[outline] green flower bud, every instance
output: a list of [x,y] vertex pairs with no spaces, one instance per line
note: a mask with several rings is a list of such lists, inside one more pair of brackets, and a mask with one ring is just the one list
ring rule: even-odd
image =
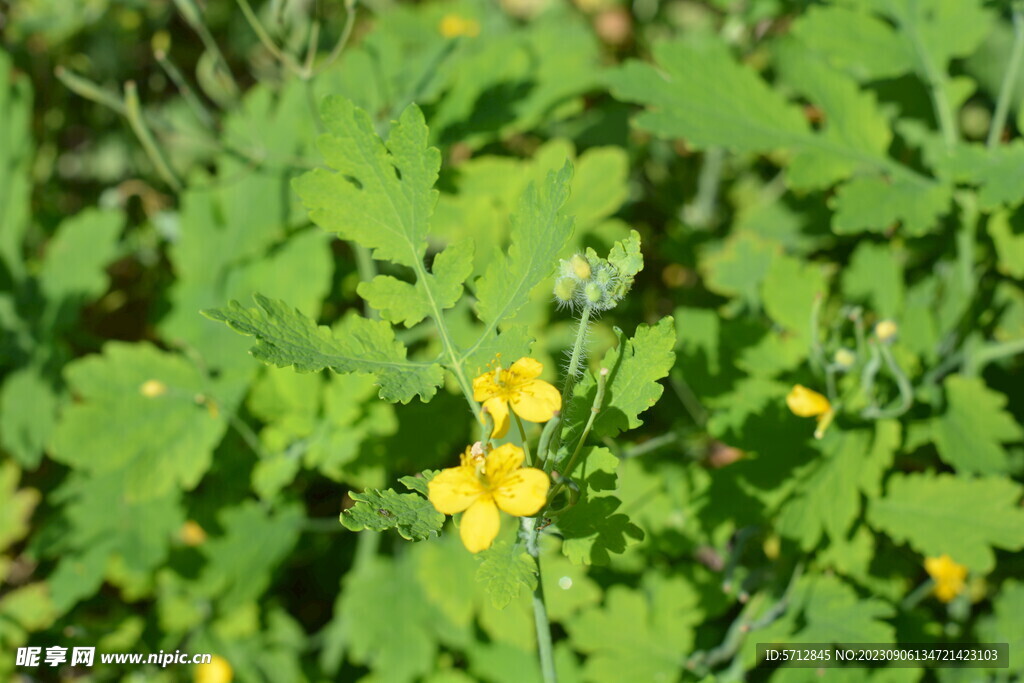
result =
[[573,274],[580,280],[586,280],[590,279],[592,272],[591,267],[587,259],[580,255],[577,254],[572,256],[569,262],[571,266]]
[[856,361],[856,356],[852,350],[845,348],[840,348],[835,353],[833,359],[836,366],[843,370],[846,370],[852,367]]
[[573,278],[567,277],[562,277],[556,281],[553,292],[556,301],[561,304],[567,304],[571,302],[576,293],[577,283]]
[[602,287],[596,283],[592,282],[586,285],[583,291],[584,298],[588,304],[596,306],[601,303],[605,296],[605,293]]

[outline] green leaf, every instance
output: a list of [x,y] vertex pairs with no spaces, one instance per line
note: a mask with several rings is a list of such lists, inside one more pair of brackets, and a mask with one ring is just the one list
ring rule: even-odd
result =
[[762,293],[765,310],[774,321],[785,328],[787,332],[805,340],[810,334],[811,313],[816,297],[825,295],[827,291],[827,279],[821,267],[813,262],[807,262],[781,254],[773,260],[762,285]]
[[273,569],[289,555],[299,537],[304,516],[301,506],[291,504],[272,511],[249,499],[239,505],[223,509],[217,518],[225,532],[220,536],[212,537],[200,547],[207,562],[198,580],[203,592],[207,596],[215,596],[221,605],[232,607],[255,600],[266,591],[271,582]]
[[610,494],[617,489],[617,469],[620,460],[605,447],[591,447],[584,450],[581,462],[570,475],[580,489],[579,501],[557,519],[557,526],[563,537],[562,553],[577,565],[588,564],[606,565],[611,561],[611,554],[621,554],[629,547],[644,538],[644,532],[624,514],[616,511],[623,504],[619,498]]
[[[817,59],[811,53],[792,42],[782,42],[777,54],[780,77],[798,93],[806,98],[823,112],[824,121],[816,137],[818,145],[802,147],[787,169],[787,177],[793,186],[806,189],[825,189],[861,170],[871,170],[875,163],[872,159],[884,159],[893,137],[887,118],[882,114],[872,93],[861,88],[856,82]],[[862,154],[856,155],[853,150],[859,150]]]
[[441,629],[445,623],[442,613],[432,607],[415,579],[413,563],[406,557],[399,557],[392,561],[378,556],[361,571],[349,574],[345,577],[343,590],[336,606],[336,619],[341,619],[346,637],[346,649],[352,663],[369,667],[382,681],[409,681],[418,679],[433,670],[438,644],[434,629]]
[[998,270],[1004,274],[1019,280],[1024,280],[1024,234],[1016,224],[1012,223],[1007,212],[999,211],[990,216],[988,223],[988,234],[992,237],[998,257]]
[[898,32],[888,23],[876,15],[856,9],[840,5],[812,6],[795,20],[791,28],[792,35],[812,51],[821,55],[834,67],[849,73],[860,81],[872,81],[899,76],[912,70],[914,65],[914,57]]
[[899,222],[910,236],[918,236],[927,233],[936,225],[937,217],[947,211],[952,197],[952,190],[948,185],[937,183],[924,184],[904,179],[889,180],[876,176],[856,177],[839,188],[834,199],[833,206],[835,213],[832,225],[835,232],[845,234],[867,231],[881,233],[888,231]]
[[617,269],[620,276],[625,279],[631,279],[642,270],[644,265],[640,242],[640,234],[635,230],[631,230],[628,238],[615,242],[610,252],[607,260]]
[[734,232],[722,242],[718,250],[704,255],[700,260],[701,268],[709,289],[725,296],[738,297],[752,309],[759,309],[761,305],[761,285],[773,262],[780,256],[780,249],[775,243],[767,241],[754,232],[746,230],[739,230]]
[[[65,372],[71,391],[78,399],[62,415],[53,440],[53,457],[58,461],[87,472],[105,472],[125,468],[125,496],[128,501],[141,501],[159,497],[178,487],[188,490],[194,488],[210,465],[214,448],[224,434],[227,421],[218,415],[212,398],[205,395],[207,382],[198,369],[179,356],[161,351],[150,345],[109,342],[101,355],[88,356],[69,365]],[[149,397],[142,392],[147,382],[153,382],[158,390]]]
[[360,372],[374,374],[380,387],[380,397],[390,401],[406,403],[418,394],[424,402],[432,398],[443,379],[443,370],[439,364],[406,361],[406,348],[395,339],[391,326],[383,321],[372,321],[351,313],[339,323],[335,334],[283,302],[256,295],[255,299],[259,308],[246,309],[233,300],[227,308],[203,311],[207,317],[225,323],[242,334],[256,337],[258,343],[251,350],[252,355],[262,362],[280,367],[294,366],[300,372],[318,371],[327,368],[339,373]]
[[104,293],[108,285],[108,278],[103,268],[116,256],[118,237],[124,224],[124,215],[119,211],[103,211],[95,209],[87,209],[61,223],[53,238],[47,245],[46,255],[39,273],[40,287],[46,298],[55,305],[60,305],[64,299],[71,299],[72,305],[79,305]]
[[31,167],[33,151],[33,136],[30,129],[32,121],[32,91],[29,78],[15,69],[11,59],[5,51],[0,48],[0,121],[5,122],[0,129],[0,260],[13,275],[20,275],[24,269],[23,238],[29,223],[31,192]]
[[895,628],[881,619],[893,617],[896,612],[890,604],[875,598],[863,598],[850,586],[834,576],[820,575],[803,579],[797,588],[794,602],[802,607],[805,624],[793,637],[794,642],[850,643],[859,642],[894,642]]
[[25,468],[35,468],[42,460],[44,449],[56,426],[59,401],[55,386],[42,375],[42,367],[26,366],[7,375],[0,390],[0,444]]
[[427,272],[425,286],[419,287],[388,275],[378,275],[372,281],[359,283],[357,291],[373,308],[379,311],[384,319],[411,327],[430,315],[433,309],[432,296],[439,311],[455,305],[462,293],[463,283],[473,270],[473,242],[461,242],[449,246],[435,258],[431,274]]
[[870,433],[865,430],[857,430],[831,436],[824,444],[820,462],[798,484],[795,495],[784,507],[777,523],[778,532],[797,541],[803,550],[812,550],[819,542],[823,534],[834,540],[845,538],[854,520],[860,512],[860,495],[858,489],[853,483],[857,480],[864,456],[869,446]]
[[902,312],[904,295],[903,268],[903,253],[892,244],[873,243],[868,241],[862,241],[856,248],[848,266],[842,271],[842,288],[847,301],[864,302],[882,318],[894,318]]
[[[114,471],[85,474],[76,471],[54,493],[54,500],[63,504],[62,514],[69,526],[68,533],[54,550],[62,558],[55,579],[55,602],[64,611],[79,600],[93,593],[106,573],[118,583],[148,580],[152,572],[165,564],[169,555],[171,542],[185,520],[178,490],[174,490],[138,501],[130,487],[132,469],[119,469]],[[120,568],[116,575],[108,569],[115,559]]]
[[1023,491],[1014,481],[998,477],[970,479],[946,474],[896,474],[889,480],[885,497],[872,501],[868,510],[868,520],[875,528],[885,532],[898,542],[907,542],[917,551],[926,556],[950,555],[955,561],[979,572],[989,572],[995,564],[994,546],[1015,552],[1024,548],[1024,511],[1019,504]]
[[335,96],[324,100],[320,115],[329,132],[319,137],[318,144],[325,161],[334,170],[316,169],[297,178],[293,184],[315,223],[347,240],[351,240],[373,250],[373,257],[420,269],[427,247],[426,236],[437,195],[433,188],[440,166],[440,152],[428,145],[428,130],[421,111],[414,104],[407,107],[393,127],[386,142],[378,138],[369,115],[347,99]]
[[444,524],[445,516],[436,510],[431,502],[418,493],[397,493],[393,489],[379,490],[369,489],[361,493],[350,492],[350,496],[357,504],[341,512],[340,521],[350,531],[360,531],[367,529],[380,532],[389,529],[396,529],[403,538],[414,541],[420,541],[437,535]]
[[[602,362],[602,368],[609,369],[604,405],[594,422],[593,433],[600,437],[614,437],[620,433],[643,425],[639,415],[654,405],[663,394],[663,387],[658,381],[667,376],[674,363],[675,329],[673,317],[666,316],[653,326],[642,324],[637,327],[634,337],[628,340],[618,331],[620,342],[618,347],[609,351]],[[588,413],[596,394],[596,379],[590,374],[580,381],[572,401],[571,416],[575,419]]]
[[566,625],[575,649],[588,655],[584,670],[584,680],[600,683],[617,683],[623,681],[672,681],[677,679],[688,644],[677,638],[666,636],[659,614],[667,605],[648,602],[644,592],[616,584],[607,592],[605,605],[582,612]]
[[1007,455],[1000,443],[1020,441],[1024,436],[1024,432],[1011,414],[1004,410],[1008,399],[1004,395],[988,388],[980,378],[951,375],[944,381],[947,397],[947,409],[944,414],[929,421],[929,428],[941,458],[959,471],[981,474],[993,474],[1007,471]]
[[522,588],[533,591],[537,584],[537,566],[535,561],[518,542],[500,541],[478,555],[480,562],[477,572],[477,580],[483,584],[494,607],[503,610],[514,599],[518,597]]
[[424,470],[420,475],[412,476],[404,476],[399,478],[399,481],[410,490],[418,492],[424,496],[428,496],[428,484],[441,470]]
[[29,520],[34,509],[40,500],[40,495],[37,490],[30,488],[18,489],[18,482],[21,473],[17,465],[12,462],[0,462],[0,510],[0,553],[10,545],[24,537],[29,532]]
[[569,195],[569,187],[572,176],[572,166],[567,161],[559,172],[550,172],[541,185],[531,184],[522,195],[517,209],[512,218],[511,243],[507,254],[497,257],[476,284],[477,308],[480,319],[488,324],[488,330],[492,330],[501,322],[511,317],[529,302],[530,291],[554,270],[559,255],[572,233],[573,220],[561,211]]
[[638,116],[636,122],[640,127],[667,138],[685,138],[690,145],[699,148],[722,145],[739,152],[764,152],[803,143],[814,137],[799,107],[787,102],[752,70],[737,63],[723,41],[702,36],[698,38],[655,43],[653,50],[656,66],[631,60],[610,75],[612,92],[618,98],[647,105],[649,109]]
[[1024,665],[1024,583],[1018,579],[1010,579],[1005,581],[993,599],[993,612],[980,620],[977,630],[980,641],[997,643],[1004,642],[1009,644],[1009,671],[1020,671]]
[[1014,182],[1014,176],[1024,164],[1024,141],[1017,139],[1008,144],[991,149],[979,144],[971,145],[962,144],[955,149],[948,158],[943,158],[940,163],[942,168],[948,170],[957,180],[978,186],[978,205],[984,211],[991,211],[1004,207],[1012,208],[1020,205],[1024,198],[1024,193],[1019,184]]

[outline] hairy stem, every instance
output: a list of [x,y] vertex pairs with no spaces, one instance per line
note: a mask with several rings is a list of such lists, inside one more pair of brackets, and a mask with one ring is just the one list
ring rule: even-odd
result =
[[[586,338],[590,316],[592,312],[592,308],[589,304],[584,307],[579,320],[579,324],[562,392],[562,408],[563,414],[571,400],[582,360],[585,354]],[[559,426],[552,436],[550,444],[550,454],[547,460],[547,464],[553,463],[561,445],[564,422],[560,422]]]
[[522,535],[525,539],[527,553],[535,560],[537,568],[537,584],[533,592],[532,601],[536,630],[539,657],[544,683],[557,683],[557,675],[554,662],[550,623],[547,614],[543,585],[538,539],[539,533],[536,527],[537,518],[523,517],[521,521],[521,527]]

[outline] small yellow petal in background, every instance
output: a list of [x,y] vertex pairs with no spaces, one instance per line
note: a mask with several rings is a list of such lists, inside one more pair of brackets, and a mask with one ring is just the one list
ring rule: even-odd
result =
[[950,602],[964,590],[968,571],[966,567],[957,563],[946,553],[938,557],[926,558],[924,564],[926,570],[935,583],[934,591],[937,598],[944,602]]
[[185,545],[193,547],[203,544],[207,540],[207,535],[205,531],[198,523],[193,520],[188,520],[182,526],[179,531],[179,537]]
[[524,380],[533,379],[540,376],[543,370],[543,365],[538,361],[532,358],[524,357],[514,362],[508,371],[517,375],[519,379]]
[[510,474],[522,466],[525,456],[524,451],[519,447],[513,444],[503,444],[492,451],[488,454],[485,467],[485,472],[491,485],[492,489],[501,486],[503,480]]
[[461,466],[443,470],[428,483],[428,498],[437,510],[443,514],[453,514],[464,511],[474,503],[484,492],[483,488],[472,467]]
[[542,380],[536,379],[529,382],[511,397],[512,409],[522,418],[531,422],[545,422],[551,419],[556,411],[561,410],[561,394],[553,385]]
[[146,398],[154,398],[162,396],[167,393],[167,387],[165,383],[159,380],[151,379],[145,382],[140,386],[139,393]]
[[893,340],[898,333],[898,327],[895,322],[888,320],[883,320],[876,325],[874,331],[877,338],[883,342],[889,342]]
[[490,495],[480,497],[480,498],[468,508],[461,518],[460,527],[460,536],[467,550],[473,553],[477,553],[490,547],[499,530],[500,521],[498,509]]
[[509,415],[509,409],[507,401],[502,398],[493,398],[484,402],[484,407],[488,410],[494,421],[494,425],[491,437],[497,439],[506,435],[510,426]]
[[801,385],[795,385],[786,398],[787,405],[794,414],[801,417],[811,417],[825,414],[831,410],[831,405],[826,397]]
[[545,504],[550,484],[550,480],[547,474],[540,469],[532,468],[523,468],[513,472],[502,480],[493,491],[494,498],[499,508],[509,514],[516,516],[530,516],[536,514]]
[[233,679],[233,669],[225,658],[218,655],[212,655],[211,662],[197,665],[195,671],[194,683],[230,683]]

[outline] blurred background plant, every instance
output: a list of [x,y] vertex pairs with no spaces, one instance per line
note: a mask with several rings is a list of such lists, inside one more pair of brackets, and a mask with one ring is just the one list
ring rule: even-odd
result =
[[[420,105],[443,159],[430,253],[457,239],[475,242],[474,277],[507,245],[510,213],[527,185],[573,159],[576,169],[565,213],[577,217],[571,252],[591,247],[601,254],[636,228],[647,259],[628,300],[593,325],[595,360],[616,343],[613,331],[674,313],[679,339],[666,395],[627,444],[615,445],[617,480],[607,522],[565,556],[549,543],[544,578],[562,680],[804,680],[800,670],[753,670],[755,641],[1011,642],[1010,670],[829,672],[854,680],[1008,680],[1024,671],[1022,368],[1024,341],[1024,228],[1020,218],[1024,28],[1015,4],[966,0],[823,2],[715,0],[432,2],[21,0],[0,3],[0,489],[0,676],[13,675],[15,647],[97,645],[100,651],[209,651],[224,656],[237,680],[523,681],[538,677],[527,595],[499,611],[475,582],[476,562],[451,534],[420,543],[345,530],[336,519],[353,491],[388,485],[398,476],[450,464],[475,432],[455,391],[400,406],[380,401],[371,376],[305,374],[264,368],[246,355],[248,341],[197,313],[258,292],[285,300],[327,325],[368,308],[355,288],[386,265],[312,227],[289,182],[319,163],[317,101],[341,94],[372,114],[379,133],[412,101]],[[537,340],[532,353],[548,362],[574,343],[573,318],[550,304],[551,281],[517,317]],[[820,438],[785,402],[796,384],[819,393],[833,413]],[[184,680],[193,668],[96,666],[87,673],[97,680]],[[439,340],[415,327],[397,333],[418,355],[437,350]],[[455,308],[450,325],[468,327],[468,310]]]

